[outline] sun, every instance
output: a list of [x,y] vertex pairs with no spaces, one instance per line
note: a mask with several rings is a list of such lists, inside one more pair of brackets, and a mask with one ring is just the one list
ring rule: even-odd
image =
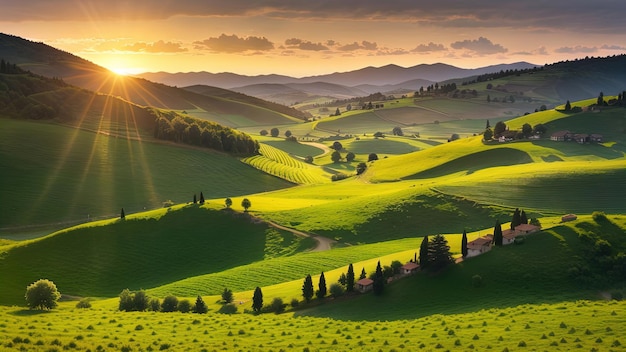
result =
[[123,76],[128,76],[140,73],[141,70],[135,69],[137,68],[118,66],[112,66],[114,67],[109,67],[108,69],[118,75]]

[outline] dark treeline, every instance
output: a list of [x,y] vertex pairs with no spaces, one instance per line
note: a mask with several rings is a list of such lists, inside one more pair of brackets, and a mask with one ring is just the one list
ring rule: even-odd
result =
[[166,140],[191,145],[204,147],[235,154],[244,155],[254,155],[258,153],[259,147],[258,142],[252,139],[249,135],[218,124],[213,122],[182,115],[172,112],[165,112],[151,108],[151,112],[155,117],[155,122],[154,137],[161,140]]
[[470,81],[464,81],[462,84],[463,86],[471,84],[476,83],[484,82],[501,78],[511,76],[518,76],[522,74],[541,71],[545,68],[541,67],[534,67],[526,69],[517,70],[519,69],[510,70],[510,69],[506,70],[502,70],[498,72],[494,73],[490,73],[477,76],[476,78]]

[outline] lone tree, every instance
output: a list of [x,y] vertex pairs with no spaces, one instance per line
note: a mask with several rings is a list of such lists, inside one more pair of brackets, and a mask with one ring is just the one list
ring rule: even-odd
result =
[[428,257],[429,251],[428,249],[429,245],[429,241],[428,236],[424,236],[423,240],[420,247],[420,252],[419,257],[420,263],[419,263],[421,268],[423,269],[427,267],[428,267],[429,262]]
[[571,104],[569,100],[568,99],[565,105],[564,110],[567,112],[571,111]]
[[450,252],[450,248],[447,241],[444,236],[440,234],[435,236],[429,241],[428,250],[428,255],[429,269],[436,271],[442,269],[450,264],[454,262]]
[[262,291],[260,287],[256,287],[253,296],[253,302],[252,307],[255,313],[260,313],[261,310],[263,306],[263,295]]
[[494,228],[494,232],[493,243],[497,246],[502,246],[503,244],[503,236],[500,222],[497,219]]
[[385,280],[382,269],[380,263],[380,261],[378,261],[375,273],[373,279],[373,290],[374,294],[379,295],[383,294],[384,288]]
[[355,275],[352,262],[350,263],[348,267],[346,278],[346,291],[351,293],[354,289],[355,279]]
[[462,252],[462,256],[464,259],[467,255],[468,253],[467,242],[468,244],[466,230],[464,229],[462,236],[461,246]]
[[121,220],[125,220],[125,215],[124,208],[121,208],[120,218]]
[[378,157],[376,153],[370,153],[368,156],[368,162],[369,162],[373,161],[378,160]]
[[277,137],[279,134],[279,129],[277,128],[272,128],[270,131],[270,135],[273,137]]
[[232,199],[230,198],[226,198],[225,200],[225,204],[226,208],[230,208],[232,205]]
[[321,300],[322,299],[326,296],[327,292],[326,280],[325,279],[324,272],[322,272],[320,276],[318,286],[318,290],[316,293],[317,298]]
[[314,290],[311,275],[309,275],[311,274],[307,275],[304,281],[302,288],[302,295],[306,302],[308,302],[312,299],[314,292]]
[[194,306],[193,308],[193,312],[199,314],[204,314],[208,312],[208,308],[206,304],[200,295],[198,295]]
[[245,212],[248,212],[248,210],[251,206],[251,203],[249,199],[245,198],[242,201],[241,205],[244,209]]
[[357,175],[361,175],[362,174],[366,171],[367,167],[367,164],[363,162],[362,162],[357,165],[356,170]]
[[30,309],[49,310],[57,307],[57,302],[61,295],[53,281],[45,279],[41,279],[27,286],[25,296],[26,303]]
[[231,289],[226,288],[225,287],[221,295],[222,301],[226,304],[228,304],[232,302],[233,300],[233,294]]

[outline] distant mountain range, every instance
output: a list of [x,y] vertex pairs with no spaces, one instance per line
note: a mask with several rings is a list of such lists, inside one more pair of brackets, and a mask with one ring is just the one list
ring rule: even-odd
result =
[[506,70],[525,69],[539,66],[526,62],[488,66],[474,69],[465,69],[441,63],[433,64],[422,64],[406,68],[396,65],[388,65],[381,67],[368,67],[353,71],[336,73],[298,78],[281,75],[267,75],[249,76],[232,73],[219,73],[199,72],[177,73],[158,72],[154,73],[144,73],[136,76],[152,81],[180,87],[203,85],[213,86],[232,90],[256,97],[289,105],[295,102],[318,97],[341,99],[368,95],[376,92],[387,93],[411,92],[432,84],[453,79],[458,79]]

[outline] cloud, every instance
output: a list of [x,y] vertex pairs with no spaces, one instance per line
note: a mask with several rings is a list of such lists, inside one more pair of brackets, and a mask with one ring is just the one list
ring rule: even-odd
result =
[[97,0],[30,0],[26,1],[6,1],[0,13],[0,21],[91,21],[165,19],[178,16],[209,17],[238,17],[249,16],[293,20],[368,20],[392,22],[401,21],[434,25],[440,27],[474,28],[478,27],[537,28],[565,29],[580,32],[592,32],[610,33],[626,29],[626,22],[622,17],[626,11],[626,2],[619,0],[606,0],[594,1],[582,0],[560,1],[529,0],[504,3],[500,0],[463,1],[459,0],[420,1],[408,0],[388,0],[384,1],[360,0],[279,1],[275,0],[257,0],[252,7],[249,0],[207,0],[203,1],[191,0],[109,0],[105,1]]
[[626,49],[626,47],[625,46],[615,45],[605,45],[607,44],[600,46],[600,49],[607,50],[625,51]]
[[427,43],[429,44],[420,44],[414,49],[411,51],[414,52],[425,53],[430,52],[445,51],[446,49],[444,45],[440,44],[436,44],[432,42]]
[[378,49],[378,45],[374,42],[362,41],[361,43],[353,42],[352,44],[340,45],[337,49],[341,51],[347,51],[345,52],[361,50],[374,51]]
[[320,43],[314,43],[309,41],[305,41],[297,38],[293,38],[285,40],[285,46],[292,49],[296,48],[302,50],[312,51],[316,51],[329,50],[328,47]]
[[555,52],[560,53],[594,53],[598,51],[598,47],[589,47],[583,46],[577,45],[579,46],[571,47],[563,47],[555,49]]
[[454,42],[450,46],[455,49],[460,50],[467,50],[472,52],[477,55],[488,55],[493,54],[504,53],[509,50],[498,44],[493,44],[488,38],[480,37],[476,40],[467,40]]
[[546,47],[543,46],[541,47],[531,51],[526,51],[516,52],[512,53],[512,55],[516,55],[533,56],[547,55],[549,54],[546,48]]
[[139,42],[132,44],[123,46],[121,49],[123,51],[146,52],[151,53],[170,53],[185,52],[189,50],[182,47],[180,43],[169,42],[165,42],[162,40],[158,41],[153,43],[149,43]]
[[218,37],[213,37],[200,41],[193,42],[197,49],[206,49],[214,52],[231,53],[241,53],[249,51],[255,51],[260,52],[274,49],[274,44],[265,37],[259,37],[251,36],[246,38],[242,37],[241,38],[236,35],[229,35],[223,34]]

